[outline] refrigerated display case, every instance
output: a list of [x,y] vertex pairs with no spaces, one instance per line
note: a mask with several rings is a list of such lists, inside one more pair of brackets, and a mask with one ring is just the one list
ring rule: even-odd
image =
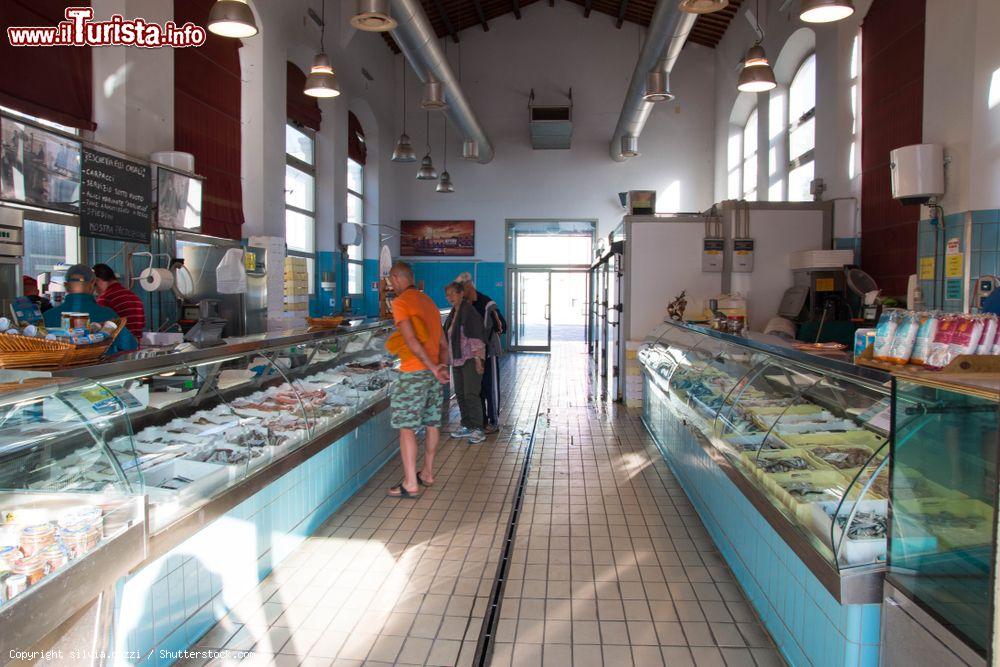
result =
[[998,409],[1000,405],[1000,384],[988,381],[928,376],[895,378],[895,438],[892,446],[891,519],[884,610],[884,640],[886,664],[913,664],[914,660],[932,659],[936,665],[984,665],[993,663],[995,635],[998,475]]
[[[70,600],[58,608],[72,614],[130,571],[164,567],[176,548],[292,472],[383,412],[388,404],[388,394],[398,372],[384,345],[392,324],[376,320],[332,331],[269,334],[229,340],[228,344],[208,349],[168,353],[137,351],[96,366],[65,370],[71,377],[34,382],[37,386],[0,393],[0,537],[0,550],[7,546],[21,549],[21,558],[9,562],[15,575],[26,568],[23,559],[51,546],[51,559],[42,564],[56,584],[41,580],[0,607],[4,648],[26,649],[67,619],[66,613],[28,603],[34,598],[51,605],[57,588]],[[387,423],[376,433],[368,430],[368,442],[352,439],[340,450],[336,472],[326,467],[323,480],[311,479],[318,508],[308,505],[299,493],[293,509],[304,517],[334,506],[320,480],[344,494],[375,472],[392,452],[392,433]],[[75,571],[101,575],[73,592],[60,583]],[[81,514],[91,519],[85,527],[66,521]],[[101,540],[91,539],[102,512]],[[36,613],[52,620],[39,627]],[[87,539],[66,532],[79,527]],[[155,648],[122,644],[118,649]],[[71,538],[85,545],[73,551]],[[63,564],[57,551],[70,555]],[[33,584],[39,573],[29,570]]]
[[892,397],[889,374],[852,365],[845,359],[816,356],[790,348],[781,339],[751,333],[744,337],[725,334],[697,325],[666,321],[649,335],[637,354],[646,380],[643,420],[783,652],[792,664],[824,645],[851,664],[854,655],[878,656],[877,613],[885,567]]

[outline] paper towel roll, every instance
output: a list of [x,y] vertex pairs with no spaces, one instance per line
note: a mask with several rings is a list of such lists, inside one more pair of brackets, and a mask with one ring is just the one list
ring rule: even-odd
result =
[[151,292],[168,290],[172,289],[174,282],[174,277],[172,272],[166,269],[156,268],[147,268],[141,272],[139,279],[139,283],[144,291]]

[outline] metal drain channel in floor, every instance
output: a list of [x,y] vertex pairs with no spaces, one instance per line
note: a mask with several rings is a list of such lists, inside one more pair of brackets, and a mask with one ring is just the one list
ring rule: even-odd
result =
[[525,452],[522,467],[517,484],[502,551],[495,578],[473,662],[475,667],[484,667],[489,664],[494,649],[496,632],[500,617],[500,610],[510,568],[516,534],[524,497],[524,493],[529,472],[536,435],[541,420],[548,422],[548,416],[541,413],[541,407],[544,397],[546,380],[543,382],[530,437]]

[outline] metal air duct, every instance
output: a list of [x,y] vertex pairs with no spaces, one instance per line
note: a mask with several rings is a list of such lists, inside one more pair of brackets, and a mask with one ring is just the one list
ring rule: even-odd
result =
[[443,86],[448,107],[443,111],[465,139],[475,141],[479,148],[478,162],[485,164],[491,161],[494,155],[493,147],[476,117],[439,45],[438,40],[418,0],[391,0],[391,13],[399,24],[390,33],[423,83],[440,82]]
[[623,136],[639,138],[654,104],[644,99],[648,73],[656,71],[663,72],[668,78],[696,20],[699,15],[680,11],[676,0],[659,0],[656,7],[647,32],[647,37],[637,61],[626,97],[610,147],[611,158],[617,161],[623,161]]

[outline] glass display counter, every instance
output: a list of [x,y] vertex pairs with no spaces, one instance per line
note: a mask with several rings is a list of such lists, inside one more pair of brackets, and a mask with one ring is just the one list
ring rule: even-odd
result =
[[[234,340],[213,348],[163,354],[145,351],[124,355],[100,365],[67,370],[71,377],[41,381],[0,394],[0,575],[5,593],[0,611],[4,648],[24,650],[65,619],[60,609],[71,615],[135,567],[161,566],[167,553],[283,476],[384,411],[397,373],[384,345],[392,326],[380,320],[340,330],[263,335]],[[385,460],[390,433],[379,419],[377,437],[350,445],[365,474],[371,474]],[[89,573],[92,583],[66,588],[73,571]],[[53,622],[31,628],[37,613]],[[345,465],[342,474],[363,480],[361,469],[354,473]],[[124,534],[128,548],[116,544]]]
[[[1000,405],[1000,384],[943,381],[937,377],[901,377],[896,378],[895,434],[892,457],[890,549],[886,593],[886,632],[887,650],[895,660],[917,659],[927,656],[940,656],[936,664],[986,664],[995,640],[995,579],[998,472],[998,409]],[[905,630],[914,623],[931,631],[918,636]]]
[[0,628],[0,655],[9,656],[34,645],[145,558],[145,508],[140,477],[122,468],[108,444],[116,434],[128,431],[127,417],[120,401],[105,387],[91,381],[37,381],[25,385],[5,387],[0,396]]
[[644,421],[719,548],[791,664],[805,664],[805,656],[828,654],[830,664],[871,664],[878,656],[878,612],[887,551],[890,439],[892,405],[891,376],[878,370],[855,366],[843,357],[814,355],[794,349],[778,338],[756,334],[734,336],[692,324],[666,322],[650,333],[638,353],[645,374]]

